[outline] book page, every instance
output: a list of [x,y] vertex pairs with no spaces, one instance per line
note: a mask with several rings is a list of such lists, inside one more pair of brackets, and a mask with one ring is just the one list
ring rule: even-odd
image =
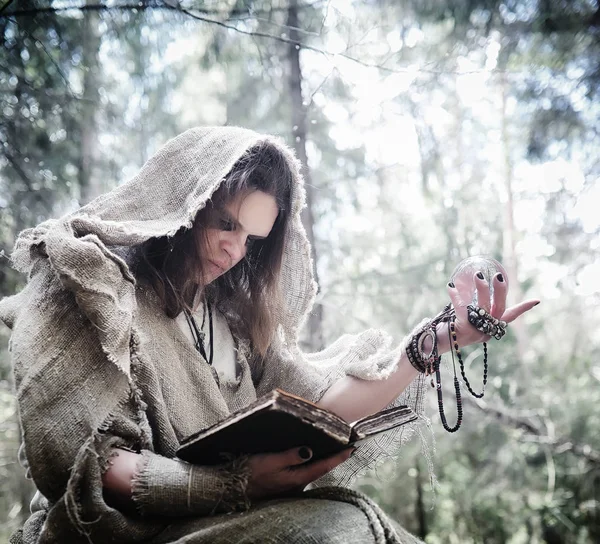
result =
[[400,426],[413,421],[418,418],[415,412],[406,406],[399,406],[379,412],[356,421],[351,425],[352,429],[351,442],[356,442],[377,434]]

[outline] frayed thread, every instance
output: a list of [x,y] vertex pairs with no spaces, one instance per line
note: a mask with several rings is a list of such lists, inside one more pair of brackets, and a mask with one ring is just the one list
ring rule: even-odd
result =
[[231,459],[224,465],[219,470],[222,476],[223,486],[223,490],[221,500],[216,503],[212,511],[212,515],[222,508],[230,512],[239,511],[248,511],[251,506],[251,502],[248,496],[247,491],[248,484],[251,474],[251,469],[248,460],[248,456],[238,456]]
[[83,519],[79,489],[79,485],[80,467],[85,464],[85,458],[91,454],[99,459],[94,447],[94,437],[90,437],[79,451],[76,457],[73,470],[67,484],[67,488],[64,495],[65,509],[71,523],[80,534],[85,537],[88,542],[92,543],[90,531],[85,527],[99,520],[87,522]]

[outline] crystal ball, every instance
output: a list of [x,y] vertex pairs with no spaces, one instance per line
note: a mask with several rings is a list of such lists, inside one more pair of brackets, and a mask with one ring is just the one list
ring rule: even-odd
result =
[[498,273],[502,273],[504,281],[508,283],[508,276],[503,266],[496,260],[487,256],[473,256],[465,259],[459,263],[452,273],[450,280],[462,294],[463,299],[467,296],[471,299],[461,300],[462,305],[466,306],[470,304],[478,306],[478,299],[474,276],[478,272],[482,273],[490,289],[490,299],[493,300],[494,287],[493,286],[493,278]]

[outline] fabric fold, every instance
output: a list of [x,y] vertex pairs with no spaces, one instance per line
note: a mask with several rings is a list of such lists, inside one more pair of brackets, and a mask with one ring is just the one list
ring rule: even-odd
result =
[[57,223],[48,233],[45,242],[46,252],[53,270],[66,288],[74,294],[78,309],[84,313],[96,330],[101,347],[108,360],[115,365],[128,376],[130,375],[130,350],[132,319],[135,306],[135,280],[124,261],[113,252],[109,251],[101,240],[94,234],[85,234],[79,238],[70,222]]

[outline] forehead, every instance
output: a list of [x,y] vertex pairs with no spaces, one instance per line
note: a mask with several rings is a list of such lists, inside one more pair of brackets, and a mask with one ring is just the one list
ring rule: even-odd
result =
[[239,224],[247,233],[260,236],[267,236],[271,230],[279,212],[278,206],[274,197],[259,190],[238,194],[225,205],[225,209]]

